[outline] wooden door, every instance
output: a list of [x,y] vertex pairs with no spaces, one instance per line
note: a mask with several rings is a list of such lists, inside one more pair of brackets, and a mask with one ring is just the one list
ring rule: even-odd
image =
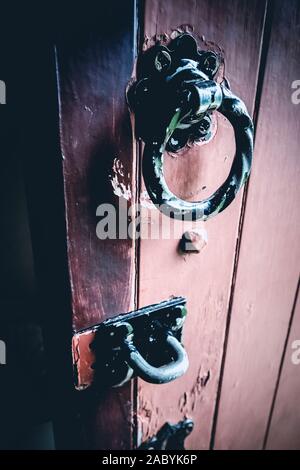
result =
[[[296,339],[298,316],[296,305],[299,258],[299,158],[299,107],[291,102],[292,82],[299,77],[299,5],[297,1],[146,0],[142,2],[113,2],[104,10],[92,9],[81,18],[79,14],[52,39],[50,49],[55,42],[55,54],[49,58],[48,68],[57,73],[58,110],[52,104],[53,130],[46,137],[52,141],[56,131],[55,113],[59,114],[59,141],[47,155],[49,172],[38,194],[45,194],[55,227],[48,222],[45,238],[57,248],[41,272],[45,279],[43,292],[48,298],[48,347],[51,355],[57,446],[62,448],[133,449],[155,434],[165,422],[176,423],[185,417],[193,418],[196,427],[185,442],[188,449],[286,447],[299,445],[300,420],[292,411],[300,385],[289,362],[290,341]],[[166,41],[185,31],[192,33],[203,46],[217,48],[224,57],[226,75],[235,93],[244,100],[257,126],[253,170],[249,183],[225,212],[206,222],[196,222],[190,227],[199,229],[203,238],[200,253],[182,254],[178,249],[179,239],[101,240],[96,235],[97,207],[103,203],[135,205],[146,197],[140,169],[142,146],[135,140],[132,119],[126,101],[126,88],[134,76],[137,55],[159,40]],[[72,333],[117,315],[173,296],[186,295],[188,311],[183,340],[191,361],[188,372],[177,381],[164,385],[153,385],[136,378],[121,388],[78,392],[73,388],[70,344]],[[178,156],[166,155],[166,174],[171,189],[183,199],[199,199],[209,195],[227,176],[236,147],[233,132],[227,120],[218,115],[216,136],[207,144],[193,148]],[[159,224],[163,216],[153,207],[154,222]],[[141,224],[147,228],[148,217],[146,208],[141,217]],[[57,289],[49,298],[49,278]],[[40,247],[38,258],[43,260],[44,247]],[[56,278],[57,269],[64,273]],[[290,437],[281,428],[283,423]],[[62,387],[54,386],[58,379]]]

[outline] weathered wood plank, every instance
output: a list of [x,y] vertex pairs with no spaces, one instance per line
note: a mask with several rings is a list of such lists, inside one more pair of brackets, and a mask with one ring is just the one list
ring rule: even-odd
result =
[[[90,20],[86,26],[75,27],[57,43],[57,57],[60,98],[60,116],[61,142],[67,226],[67,247],[71,285],[73,330],[93,325],[119,313],[134,309],[135,266],[135,245],[131,239],[101,240],[96,235],[97,222],[96,209],[102,203],[112,203],[118,211],[118,197],[114,195],[111,180],[115,158],[120,162],[132,194],[135,195],[135,160],[130,118],[126,104],[125,91],[133,70],[135,53],[135,9],[134,1],[114,2],[108,8],[110,14],[102,14],[100,9],[90,13]],[[121,389],[108,390],[93,394],[88,393],[78,396],[78,411],[88,448],[121,449],[131,447],[132,415],[131,383]]]
[[[272,30],[258,121],[254,165],[250,181],[236,282],[231,321],[215,440],[215,448],[258,449],[262,447],[284,345],[299,274],[300,245],[299,181],[300,173],[299,148],[300,144],[300,106],[292,103],[292,82],[300,76],[299,56],[300,52],[299,29],[300,14],[299,1],[286,2],[278,1],[275,4]],[[290,391],[292,400],[294,392]]]
[[[139,298],[140,306],[159,301],[172,295],[184,295],[188,300],[188,315],[184,330],[184,342],[190,358],[190,367],[185,376],[171,384],[155,386],[139,381],[139,398],[138,421],[142,440],[156,433],[159,427],[167,421],[176,422],[187,416],[195,420],[195,428],[187,440],[187,447],[193,449],[203,449],[209,446],[220,368],[235,252],[242,197],[240,193],[235,202],[219,216],[205,223],[195,223],[194,226],[207,232],[208,242],[199,254],[182,255],[178,253],[178,240],[141,240],[140,261]],[[206,41],[212,41],[224,49],[227,75],[233,89],[246,103],[249,109],[253,111],[260,52],[260,43],[266,2],[186,0],[165,1],[147,0],[145,6],[145,34],[149,46],[154,35],[169,34],[183,24],[188,25],[181,29],[193,30],[196,35],[205,36]],[[227,176],[234,152],[234,141],[232,129],[225,119],[219,117],[217,134],[214,140],[207,145],[195,148],[186,154],[174,158],[166,155],[166,171],[169,184],[176,194],[186,198],[197,199],[213,192]],[[153,226],[164,219],[154,208]],[[142,223],[144,227],[150,226],[145,211]],[[178,228],[179,221],[173,224]]]

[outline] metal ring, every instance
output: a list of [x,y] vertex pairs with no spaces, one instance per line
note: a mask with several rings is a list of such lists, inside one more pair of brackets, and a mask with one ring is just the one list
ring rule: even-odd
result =
[[252,120],[248,113],[245,105],[242,100],[233,94],[223,83],[221,86],[223,96],[222,103],[219,110],[229,121],[233,127],[235,136],[236,148],[236,152],[229,175],[223,184],[208,198],[201,201],[193,202],[183,200],[179,198],[171,192],[165,180],[163,169],[163,156],[168,139],[163,142],[153,142],[145,144],[143,159],[143,176],[147,190],[152,201],[162,213],[176,219],[195,220],[206,220],[222,212],[234,199],[237,193],[245,183],[249,175],[251,167],[253,152],[253,141],[254,129]]
[[144,380],[151,383],[158,384],[168,383],[182,376],[187,371],[189,364],[187,353],[179,341],[170,332],[166,337],[166,343],[172,350],[176,358],[175,361],[160,367],[156,367],[149,364],[142,356],[136,348],[131,339],[126,339],[124,343],[125,351],[127,354],[126,361],[136,374]]

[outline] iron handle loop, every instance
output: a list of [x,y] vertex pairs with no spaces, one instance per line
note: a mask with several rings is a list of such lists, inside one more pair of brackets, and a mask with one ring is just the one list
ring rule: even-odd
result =
[[[223,184],[208,198],[201,201],[192,202],[183,200],[174,195],[168,187],[164,175],[164,152],[167,144],[172,134],[166,130],[164,142],[146,142],[145,145],[143,159],[143,176],[147,190],[152,201],[164,214],[176,219],[201,220],[206,220],[222,212],[234,199],[237,193],[244,184],[249,175],[251,167],[253,152],[253,141],[254,129],[252,121],[242,100],[233,94],[224,83],[219,86],[222,92],[222,100],[218,110],[222,114],[229,120],[234,130],[236,146],[236,151],[229,175]],[[198,88],[201,93],[201,83]]]
[[166,343],[170,348],[176,359],[171,363],[158,367],[153,366],[146,361],[137,349],[131,338],[125,339],[123,349],[126,355],[126,361],[137,375],[147,382],[157,384],[167,383],[180,377],[187,371],[189,364],[187,353],[177,338],[170,333],[166,334]]

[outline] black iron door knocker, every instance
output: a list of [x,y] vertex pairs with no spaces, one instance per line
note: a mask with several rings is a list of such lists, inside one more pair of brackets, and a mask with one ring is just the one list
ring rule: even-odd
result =
[[[226,79],[219,83],[215,80],[219,65],[218,55],[211,51],[199,51],[194,37],[189,34],[181,34],[167,46],[160,45],[154,46],[140,57],[137,69],[137,80],[129,89],[127,94],[130,107],[134,111],[136,120],[136,135],[145,142],[143,161],[143,176],[147,190],[152,201],[162,212],[171,217],[179,219],[185,217],[191,220],[206,220],[224,210],[233,200],[249,176],[253,151],[253,123],[242,100],[233,94]],[[164,151],[177,152],[189,142],[208,139],[210,135],[211,113],[217,110],[227,118],[233,127],[235,136],[236,151],[230,172],[226,180],[209,198],[195,202],[186,201],[179,198],[170,191],[164,176]]]

